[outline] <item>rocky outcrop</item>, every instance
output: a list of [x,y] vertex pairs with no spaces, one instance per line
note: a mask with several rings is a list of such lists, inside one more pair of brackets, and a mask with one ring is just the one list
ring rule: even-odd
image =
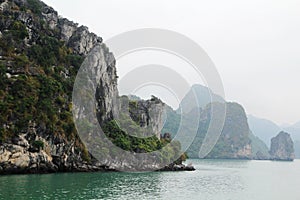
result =
[[[252,159],[252,150],[251,141],[248,136],[250,132],[245,111],[243,107],[237,103],[231,103],[227,102],[219,96],[212,93],[209,88],[199,85],[194,85],[188,93],[183,99],[180,105],[186,108],[185,112],[189,113],[187,122],[181,125],[186,132],[186,134],[189,134],[190,127],[198,123],[198,129],[193,141],[187,151],[188,156],[191,158],[199,158],[199,152],[204,149],[206,152],[201,157],[212,159],[217,159],[221,158],[228,159]],[[170,133],[173,137],[176,134],[183,115],[171,109],[167,109],[167,119],[163,131]],[[216,130],[218,128],[210,123],[212,116],[214,113],[215,122],[219,125],[225,122],[222,131]],[[192,105],[193,98],[196,98],[198,105]],[[209,137],[206,137],[210,125],[212,125],[209,130],[215,130],[210,132]],[[226,113],[224,122],[224,112]],[[226,112],[224,108],[224,107],[226,107]]]
[[[102,43],[102,38],[93,33],[90,32],[87,27],[83,26],[78,27],[78,24],[71,21],[58,15],[57,11],[56,11],[51,7],[38,0],[34,0],[32,5],[26,0],[14,0],[10,2],[6,1],[0,4],[0,12],[9,12],[13,13],[18,20],[26,25],[26,28],[28,32],[28,37],[24,39],[27,40],[27,45],[32,45],[36,43],[39,38],[39,31],[42,29],[48,29],[53,30],[58,33],[57,37],[66,43],[68,47],[72,48],[72,50],[81,55],[87,55],[93,48],[97,43]],[[4,22],[0,22],[3,29],[8,29],[10,25],[11,25],[9,21]],[[42,24],[35,20],[37,17],[44,21]],[[19,9],[31,9],[31,12],[25,11],[19,11]]]
[[[130,98],[134,96],[121,96],[120,99],[120,106],[121,112],[131,118],[133,122],[137,125],[143,129],[140,129],[141,137],[150,137],[154,135],[158,138],[160,138],[162,128],[166,115],[165,111],[166,105],[161,100],[154,96],[149,100],[143,100],[135,96],[132,98]],[[130,130],[131,123],[126,124],[122,123],[124,130]]]
[[102,42],[102,38],[98,37],[96,34],[90,33],[87,27],[83,26],[81,26],[74,31],[68,42],[68,46],[69,46],[73,47],[76,52],[81,55],[85,55],[89,53],[91,49],[96,45],[94,44],[100,43]]
[[[110,120],[118,111],[118,104],[115,103],[118,95],[115,61],[114,56],[102,42],[102,38],[93,33],[89,32],[88,28],[77,24],[59,16],[55,10],[38,0],[31,1],[32,5],[26,0],[14,0],[12,1],[6,1],[0,4],[0,11],[3,18],[8,20],[0,20],[0,24],[1,32],[9,32],[12,28],[12,24],[16,24],[17,28],[24,27],[25,34],[21,41],[16,42],[17,50],[24,54],[34,45],[41,42],[41,38],[45,36],[54,40],[62,41],[67,48],[66,53],[70,52],[74,55],[83,58],[94,49],[94,54],[90,56],[89,64],[94,71],[97,84],[93,86],[97,89],[97,107],[100,112],[100,121]],[[110,170],[109,167],[100,164],[89,155],[84,146],[77,137],[68,138],[65,134],[49,132],[45,124],[32,121],[18,133],[1,143],[0,139],[0,173],[34,173],[64,171],[79,171]],[[6,68],[8,78],[16,77],[26,74],[30,76],[40,75],[40,70],[35,66],[29,65],[27,70],[24,66],[10,67],[16,64],[13,58],[1,56],[7,54],[6,50],[0,48],[1,62]],[[65,66],[64,79],[70,79],[69,70],[75,66]],[[8,125],[2,123],[0,128],[4,127],[3,132]],[[62,105],[62,110],[67,105]],[[40,35],[42,31],[44,35]],[[21,45],[23,41],[25,45]]]
[[[140,165],[135,167],[136,159],[135,155],[127,156],[127,154],[117,155],[112,159],[111,155],[105,156],[107,152],[112,153],[110,146],[105,146],[109,139],[107,139],[101,147],[101,142],[87,131],[86,133],[87,139],[92,140],[96,146],[88,152],[86,146],[82,143],[83,137],[79,138],[73,123],[72,113],[78,119],[87,119],[87,123],[83,127],[91,125],[91,119],[87,118],[91,112],[96,113],[97,117],[92,123],[104,124],[119,116],[119,108],[115,59],[113,55],[102,41],[96,34],[89,32],[87,27],[82,26],[60,17],[56,11],[39,0],[13,0],[0,3],[0,39],[5,36],[8,41],[2,41],[0,48],[1,85],[0,98],[6,100],[5,104],[6,108],[4,116],[0,115],[0,174],[11,173],[31,173],[77,171],[87,171],[124,169],[133,171],[158,169],[163,167],[155,156],[149,159],[144,155],[139,155]],[[129,109],[130,115],[138,125],[144,128],[150,128],[150,132],[160,138],[160,131],[163,120],[162,112],[164,105],[157,97],[147,101],[140,100]],[[93,110],[88,110],[72,102],[71,92],[74,87],[73,83],[78,74],[81,64],[88,66],[84,72],[93,76],[84,77],[87,89],[92,88],[93,93],[83,93],[77,98],[91,99],[90,103]],[[97,160],[90,154],[95,155],[93,150],[99,150]],[[18,102],[10,102],[15,97],[19,97]],[[2,98],[7,94],[11,95],[9,99]],[[185,169],[181,165],[177,168]]]
[[95,160],[92,161],[84,160],[81,150],[76,146],[75,141],[65,141],[64,139],[57,137],[43,137],[36,135],[33,143],[26,133],[13,138],[13,143],[5,143],[0,146],[0,174],[23,173],[48,173],[52,172],[77,171],[90,171],[109,170],[109,168],[100,164]]
[[224,134],[225,138],[230,138],[231,141],[233,145],[231,146],[238,151],[234,154],[234,157],[239,158],[251,158],[251,142],[248,137],[249,135],[249,126],[248,126],[246,114],[244,108],[240,105],[236,103],[227,103],[227,111],[226,116],[225,123],[222,134]]
[[284,132],[280,132],[277,136],[271,139],[271,147],[270,152],[271,158],[272,160],[287,161],[293,161],[295,157],[294,150],[294,145],[290,135],[288,133]]
[[179,164],[179,165],[173,163],[157,171],[194,171],[197,170],[193,167],[195,166],[189,165]]
[[[115,60],[113,55],[106,46],[106,45],[102,43],[96,45],[82,64],[82,68],[77,75],[77,80],[74,86],[73,96],[74,112],[76,119],[83,119],[85,118],[91,120],[92,116],[93,117],[91,113],[96,109],[97,111],[97,118],[101,125],[105,122],[112,120],[118,116],[119,110],[118,96],[117,81],[117,76],[116,71]],[[96,107],[92,106],[86,104],[96,104]]]
[[149,133],[143,136],[148,137],[154,134],[155,135],[159,138],[160,138],[162,126],[163,126],[165,113],[165,105],[161,100],[156,97],[152,96],[153,97],[149,100],[140,100],[136,101],[134,100],[129,102],[129,110],[130,116],[140,127],[145,128],[150,127],[149,132]]
[[76,139],[68,140],[60,135],[47,134],[41,127],[34,123],[30,123],[26,133],[15,136],[11,139],[11,142],[0,144],[0,174],[23,173],[39,173],[62,172],[75,172],[79,171],[81,172],[92,171],[114,171],[113,168],[100,163],[85,151],[83,146]]
[[[226,114],[224,126],[220,136],[217,142],[213,148],[210,152],[205,158],[212,159],[252,159],[252,150],[251,141],[249,138],[249,129],[245,112],[242,106],[236,103],[226,103]],[[192,144],[187,151],[188,155],[193,158],[198,158],[200,149],[207,133],[208,128],[210,123],[211,115],[211,103],[203,110],[196,109],[195,112],[201,112],[199,127],[197,134]],[[222,110],[217,108],[221,107],[221,103],[214,103],[214,110]],[[218,114],[217,112],[214,114]]]
[[0,167],[1,173],[11,173],[18,172],[16,173],[29,172],[33,173],[36,172],[45,172],[58,171],[58,167],[52,163],[52,157],[48,155],[45,151],[37,152],[32,152],[28,151],[29,146],[22,146],[11,144],[5,144],[0,146],[0,155],[1,165]]

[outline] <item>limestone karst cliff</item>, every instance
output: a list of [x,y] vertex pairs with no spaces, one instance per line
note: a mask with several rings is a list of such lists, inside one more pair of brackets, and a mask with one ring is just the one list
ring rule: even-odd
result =
[[104,98],[98,102],[100,108],[105,111],[102,115],[102,119],[108,119],[115,108],[111,100],[117,97],[117,88],[111,83],[115,81],[116,71],[114,58],[100,38],[96,34],[89,32],[88,28],[77,24],[59,16],[55,10],[38,0],[13,0],[13,1],[0,1],[0,55],[1,77],[0,105],[1,109],[0,127],[0,173],[46,172],[59,171],[77,171],[98,170],[105,167],[91,163],[93,159],[78,137],[73,123],[71,106],[72,89],[76,74],[85,57],[94,47],[98,46],[98,52],[93,61],[97,76],[101,82],[97,87],[102,93],[98,95]]
[[150,126],[150,131],[149,133],[143,136],[149,136],[154,134],[159,138],[160,138],[162,126],[163,126],[164,118],[165,104],[159,99],[153,96],[150,100],[131,100],[129,104],[129,113],[132,119],[138,124],[142,127],[146,128]]
[[[120,105],[119,101],[117,85],[116,63],[113,55],[102,41],[102,38],[93,33],[89,32],[88,28],[77,24],[59,16],[55,10],[38,0],[0,0],[0,7],[0,153],[0,173],[36,173],[47,172],[70,171],[114,170],[119,166],[130,168],[134,164],[134,160],[113,162],[107,159],[102,162],[96,159],[90,153],[79,137],[73,121],[73,107],[75,116],[83,119],[87,112],[78,105],[72,105],[72,93],[75,79],[79,69],[84,60],[93,72],[94,77],[88,77],[89,86],[95,90],[97,120],[104,128],[107,135],[111,137],[111,141],[129,151],[138,152],[144,152],[153,151],[160,148],[164,145],[159,139],[159,129],[161,116],[160,112],[150,119],[147,115],[150,110],[157,111],[161,109],[146,101],[138,104],[137,109],[131,109],[133,117],[137,114],[141,118],[137,124],[142,127],[146,125],[153,128],[154,137],[147,139],[137,139],[129,137],[126,133],[115,126],[114,118],[118,118]],[[111,148],[103,148],[100,155],[112,155]],[[145,169],[150,169],[152,163],[146,163]],[[90,98],[88,95],[82,98]],[[90,125],[87,121],[86,126]]]
[[[224,126],[220,137],[216,145],[213,149],[208,155],[207,158],[230,158],[251,159],[252,157],[252,152],[251,141],[249,138],[249,129],[245,112],[244,108],[240,105],[236,103],[227,103],[226,110],[226,114]],[[204,112],[209,112],[211,108],[208,106]]]
[[292,161],[295,159],[294,148],[294,144],[289,134],[285,132],[280,132],[277,136],[271,139],[271,147],[270,151],[271,159],[276,160],[288,161]]
[[[250,132],[245,111],[243,107],[237,103],[227,103],[226,104],[226,109],[224,125],[219,138],[219,133],[213,133],[208,137],[217,137],[216,145],[214,147],[205,158],[211,158],[215,159],[219,158],[234,159],[253,159],[252,150],[252,142],[250,136]],[[223,120],[218,117],[223,115],[222,113],[225,101],[220,99],[222,98],[214,94],[212,99],[210,100],[209,89],[203,86],[197,85],[192,87],[191,91],[187,95],[182,101],[181,104],[186,106],[188,111],[190,110],[190,117],[184,128],[186,136],[188,138],[191,133],[188,126],[196,123],[192,120],[197,118],[196,114],[200,115],[199,128],[191,145],[187,150],[188,156],[192,158],[198,158],[200,150],[209,127],[212,113],[212,103],[214,106],[216,119],[220,124]],[[173,138],[177,132],[180,123],[181,115],[170,108],[167,111],[167,119],[163,131],[171,133]],[[194,91],[199,102],[202,102],[196,107],[189,106],[190,99],[193,95]]]

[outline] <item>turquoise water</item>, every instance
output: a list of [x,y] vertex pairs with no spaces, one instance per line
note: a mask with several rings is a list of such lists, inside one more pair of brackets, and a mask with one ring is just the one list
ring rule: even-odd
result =
[[221,200],[300,200],[300,161],[290,162],[254,161],[226,160],[188,160],[195,166],[197,170],[193,172],[168,172],[146,173],[71,173],[61,174],[0,176],[0,199],[137,199],[178,199]]

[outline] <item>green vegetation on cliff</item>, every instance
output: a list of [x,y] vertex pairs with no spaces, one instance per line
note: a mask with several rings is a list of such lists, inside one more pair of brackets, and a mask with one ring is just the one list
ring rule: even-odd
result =
[[[28,0],[23,2],[15,1],[9,2],[9,8],[0,11],[0,144],[9,143],[20,135],[26,134],[26,138],[30,143],[31,148],[42,150],[46,147],[44,142],[34,137],[41,137],[46,139],[52,136],[58,137],[59,142],[64,143],[71,143],[75,142],[75,147],[80,149],[82,158],[88,161],[91,159],[89,154],[77,134],[73,120],[72,107],[72,95],[73,85],[78,71],[87,53],[78,52],[78,48],[81,44],[81,33],[78,29],[85,31],[84,27],[78,27],[70,22],[65,22],[65,19],[55,22],[59,25],[51,26],[53,19],[46,20],[47,17],[52,17],[57,14],[52,8],[48,7],[40,1],[36,0]],[[103,129],[113,143],[125,150],[136,152],[151,152],[160,149],[171,141],[161,140],[156,136],[145,138],[139,138],[131,136],[119,128],[115,119],[104,124]],[[67,23],[78,31],[71,33],[72,37],[65,39],[59,23]],[[164,159],[172,160],[175,155],[180,149],[180,143],[177,144],[166,150]],[[139,128],[137,123],[133,123],[129,125],[133,133]],[[92,34],[91,38],[85,39],[99,42],[96,36]],[[130,106],[135,106],[136,102],[132,101]],[[67,154],[70,152],[59,152]],[[52,153],[48,151],[49,156]]]
[[[216,144],[209,154],[205,158],[242,158],[249,159],[252,157],[251,150],[251,141],[249,137],[249,129],[245,112],[242,106],[236,103],[226,103],[227,110],[226,114],[225,123],[221,135],[218,139]],[[200,113],[200,119],[197,133],[191,145],[187,151],[188,156],[192,158],[199,158],[199,152],[207,132],[210,122],[211,118],[211,104],[208,104],[204,109],[198,108],[192,109],[189,115],[192,119],[193,113]],[[164,127],[163,131],[172,133],[173,138],[177,131],[180,120],[180,115],[174,111],[170,109],[168,112],[168,118]],[[191,120],[188,121],[183,128],[186,132],[188,138],[189,132],[189,123],[195,123]],[[221,110],[217,108],[221,106],[221,103],[214,103],[215,110]]]
[[[52,30],[47,27],[42,19],[34,16],[34,24],[40,24],[37,34],[38,38],[31,44],[28,40],[28,32],[25,24],[21,22],[13,12],[6,11],[0,14],[0,30],[2,34],[0,38],[0,51],[1,55],[0,64],[0,125],[0,141],[4,141],[16,135],[27,131],[29,122],[34,122],[38,125],[44,128],[45,134],[57,134],[70,139],[76,137],[76,132],[73,123],[71,108],[71,94],[74,80],[77,72],[84,58],[72,52],[72,49],[66,46],[65,43],[58,38],[57,30]],[[39,9],[39,2],[31,0],[31,12],[36,13]]]
[[157,151],[162,149],[162,159],[167,163],[175,161],[176,164],[180,164],[187,159],[186,153],[181,155],[181,146],[179,142],[174,141],[169,145],[171,141],[169,138],[164,138],[158,139],[155,135],[151,137],[143,138],[135,137],[130,135],[121,129],[115,120],[108,122],[102,127],[104,132],[110,139],[115,145],[127,151],[139,153],[145,153]]
[[122,130],[119,126],[115,120],[108,122],[102,127],[102,128],[104,132],[110,138],[113,143],[124,150],[135,152],[151,152],[160,149],[163,145],[163,143],[155,136],[154,136],[147,138],[140,138],[131,136]]

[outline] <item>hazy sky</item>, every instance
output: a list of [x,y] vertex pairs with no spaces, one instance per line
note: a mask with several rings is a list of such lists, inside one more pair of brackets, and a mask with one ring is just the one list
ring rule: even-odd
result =
[[184,34],[202,46],[214,62],[222,78],[225,90],[226,99],[242,104],[248,113],[263,118],[267,118],[279,124],[288,123],[294,123],[300,119],[300,0],[294,0],[208,0],[204,1],[198,0],[147,0],[46,0],[45,2],[56,9],[61,15],[88,27],[105,40],[126,31],[141,28],[160,28],[169,29]]

